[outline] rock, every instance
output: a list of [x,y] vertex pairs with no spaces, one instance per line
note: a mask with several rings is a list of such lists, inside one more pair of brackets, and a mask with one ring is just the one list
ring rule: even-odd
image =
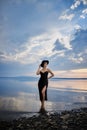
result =
[[70,115],[71,114],[64,114],[66,115],[62,115],[61,118],[64,120],[68,119]]
[[35,115],[29,118],[23,117],[25,118],[21,118],[11,121],[0,121],[0,130],[87,130],[87,108],[82,108],[84,109],[80,108],[82,109],[68,111],[64,111],[60,114],[55,112],[53,113],[44,113],[46,114],[39,113],[39,115]]
[[63,125],[62,127],[63,129],[67,129],[69,127],[67,125]]
[[9,128],[8,130],[13,130],[13,128]]

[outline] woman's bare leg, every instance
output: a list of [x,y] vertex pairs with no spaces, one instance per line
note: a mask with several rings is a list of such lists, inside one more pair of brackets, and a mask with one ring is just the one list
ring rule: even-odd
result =
[[42,94],[43,98],[41,107],[44,108],[44,104],[45,96],[46,86],[44,86],[44,88],[42,90]]

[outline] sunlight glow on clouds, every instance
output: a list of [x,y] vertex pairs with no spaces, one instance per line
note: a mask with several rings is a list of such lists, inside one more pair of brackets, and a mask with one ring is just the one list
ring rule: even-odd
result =
[[68,78],[81,78],[81,77],[83,78],[87,77],[87,69],[75,69],[75,70],[61,71],[54,71],[54,72],[57,78],[58,77],[65,78],[65,77]]

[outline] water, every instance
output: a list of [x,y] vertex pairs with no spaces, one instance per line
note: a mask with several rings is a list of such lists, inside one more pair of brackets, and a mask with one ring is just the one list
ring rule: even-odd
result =
[[[3,115],[0,117],[6,118],[6,114],[12,116],[18,114],[24,114],[29,115],[32,113],[36,113],[38,112],[40,108],[40,104],[39,97],[38,89],[37,85],[38,79],[27,77],[17,77],[15,78],[0,78],[0,115]],[[55,111],[68,110],[74,108],[87,107],[87,80],[81,80],[83,79],[78,80],[72,79],[73,80],[59,79],[51,79],[49,80],[48,93],[48,101],[45,102],[45,106],[47,111]],[[10,113],[8,112],[14,112],[12,113],[8,114]],[[3,114],[4,112],[5,114]]]

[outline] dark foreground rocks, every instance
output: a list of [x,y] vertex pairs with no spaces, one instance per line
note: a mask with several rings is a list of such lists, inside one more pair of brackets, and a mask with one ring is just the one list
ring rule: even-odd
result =
[[16,120],[10,121],[0,121],[0,130],[87,130],[87,108],[80,108],[82,109],[68,111],[64,111],[60,113],[55,113],[57,112],[52,113],[46,112],[42,112],[38,114],[28,118],[24,117],[20,118]]

